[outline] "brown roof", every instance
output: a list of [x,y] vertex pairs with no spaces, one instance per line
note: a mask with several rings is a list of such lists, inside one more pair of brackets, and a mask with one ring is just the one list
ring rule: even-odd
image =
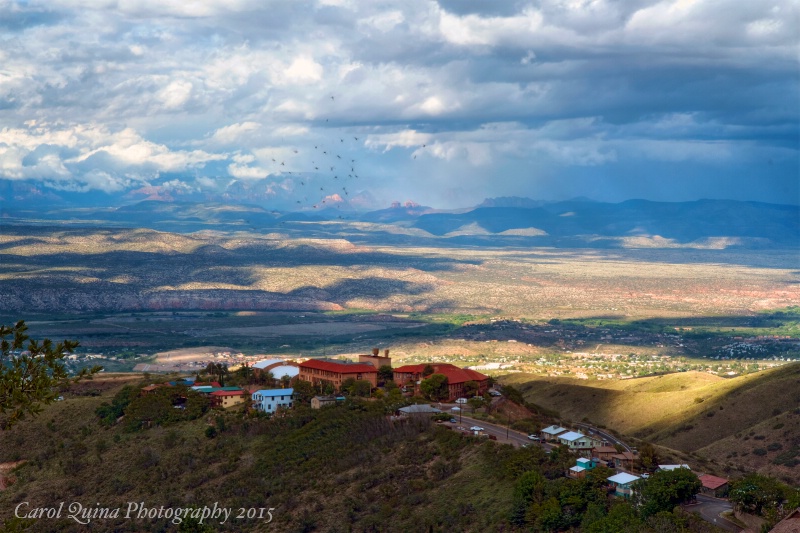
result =
[[699,476],[699,480],[703,483],[703,487],[713,490],[715,490],[724,485],[728,483],[727,479],[714,476],[707,474]]
[[800,507],[792,512],[772,528],[769,533],[795,533],[800,531]]
[[598,453],[615,453],[616,455],[617,451],[616,448],[608,446],[603,446],[601,447],[596,447],[595,446],[594,451]]
[[633,453],[629,452],[621,452],[623,453],[618,453],[613,455],[612,457],[617,458],[624,460],[631,460],[635,459]]
[[[459,368],[453,365],[444,363],[446,364],[431,364],[430,366],[434,369],[434,373],[442,374],[446,376],[449,384],[453,384],[464,383],[468,381],[473,381],[480,382],[488,379],[489,377],[473,370],[464,368]],[[414,374],[421,373],[428,364],[417,364],[415,365],[407,365],[395,368],[394,373],[412,373]]]

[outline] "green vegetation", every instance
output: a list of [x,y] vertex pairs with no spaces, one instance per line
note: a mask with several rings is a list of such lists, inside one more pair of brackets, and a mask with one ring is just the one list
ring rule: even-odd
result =
[[642,517],[646,518],[664,512],[671,512],[678,504],[690,502],[700,490],[703,485],[695,473],[687,469],[680,468],[669,471],[657,471],[648,478],[637,482],[635,497],[635,502]]
[[[0,430],[9,428],[28,415],[35,415],[41,412],[42,406],[56,401],[59,396],[58,387],[83,378],[90,378],[102,369],[98,366],[83,370],[76,376],[71,379],[63,362],[65,355],[72,353],[78,346],[78,342],[65,340],[54,345],[50,339],[45,339],[39,342],[30,338],[26,333],[27,327],[23,320],[12,326],[0,325]],[[11,341],[6,339],[11,336]]]
[[445,375],[434,373],[430,375],[420,383],[420,390],[425,397],[433,401],[442,401],[448,398],[449,394],[448,387],[448,379]]
[[738,480],[733,481],[730,485],[729,498],[731,502],[737,510],[765,517],[771,526],[779,520],[779,509],[794,509],[800,506],[800,490],[783,484],[772,478],[755,473],[751,473]]

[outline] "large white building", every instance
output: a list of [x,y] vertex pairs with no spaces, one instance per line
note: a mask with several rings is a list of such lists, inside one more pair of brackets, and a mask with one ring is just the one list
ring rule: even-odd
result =
[[293,388],[282,389],[260,390],[252,393],[252,400],[254,408],[267,413],[273,413],[279,408],[293,408]]

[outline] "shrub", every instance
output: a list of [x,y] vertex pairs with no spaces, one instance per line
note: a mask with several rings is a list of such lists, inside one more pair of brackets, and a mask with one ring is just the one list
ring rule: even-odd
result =
[[769,451],[776,451],[782,449],[782,444],[776,442],[768,445],[766,448]]
[[753,450],[753,453],[754,455],[763,456],[767,454],[767,452],[765,449],[761,448],[757,448]]

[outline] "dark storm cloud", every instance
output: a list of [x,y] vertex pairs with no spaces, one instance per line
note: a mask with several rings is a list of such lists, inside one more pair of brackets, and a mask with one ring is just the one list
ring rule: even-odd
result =
[[698,0],[530,2],[422,1],[391,3],[350,0],[297,1],[215,0],[187,3],[180,0],[0,2],[0,44],[0,179],[49,179],[67,187],[119,191],[183,174],[197,185],[273,177],[292,180],[322,164],[313,147],[338,145],[369,174],[368,187],[380,199],[409,198],[428,204],[462,204],[505,193],[550,198],[585,195],[613,201],[638,196],[669,200],[708,196],[798,202],[798,6],[792,1],[752,2]]

